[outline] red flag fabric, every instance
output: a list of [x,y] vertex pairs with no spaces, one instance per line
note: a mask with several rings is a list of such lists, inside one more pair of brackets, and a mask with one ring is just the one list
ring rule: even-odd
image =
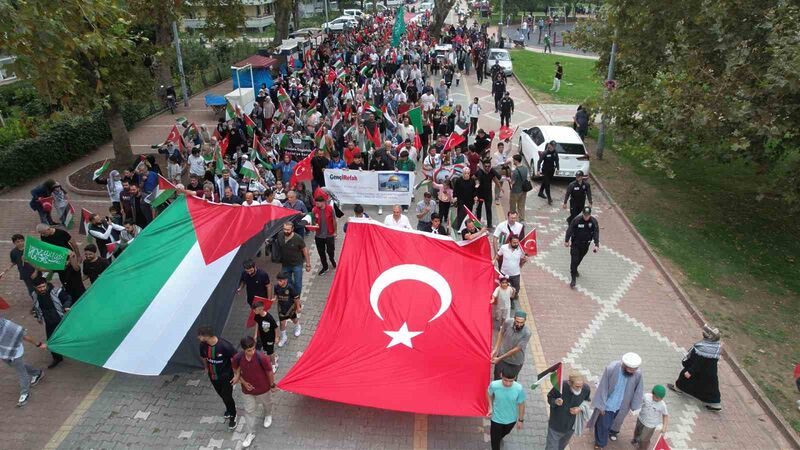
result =
[[106,249],[107,253],[112,254],[115,252],[116,248],[116,244],[115,242],[111,242],[111,243],[106,244]]
[[491,309],[489,303],[475,300],[489,296],[494,286],[495,273],[489,257],[489,241],[486,237],[458,244],[450,238],[415,231],[394,229],[368,220],[351,219],[337,270],[318,326],[305,352],[278,385],[283,390],[328,400],[377,408],[426,414],[484,417],[488,409],[486,389],[490,381]]
[[222,137],[218,130],[216,129],[215,128],[213,135],[212,133],[212,137],[216,138],[218,143],[222,141]]
[[502,126],[499,131],[499,139],[502,140],[510,139],[513,135],[514,131],[512,130],[507,126]]
[[[264,308],[267,312],[271,308],[273,304],[273,300],[268,299],[264,297],[254,296],[253,303],[260,302],[264,303]],[[247,328],[251,328],[256,326],[254,311],[251,309],[247,318],[245,326]]]
[[166,141],[170,141],[178,145],[179,149],[184,150],[184,144],[183,139],[176,125],[173,126],[166,140]]
[[319,187],[317,187],[313,193],[313,198],[315,199],[319,197],[321,197],[327,202],[330,198],[328,194]]
[[671,450],[671,448],[668,444],[663,434],[659,437],[659,438],[653,450]]
[[418,153],[423,151],[422,146],[422,144],[420,136],[418,133],[415,133],[413,146],[417,149]]
[[10,306],[1,296],[0,299],[0,310],[10,309]]
[[219,142],[219,144],[221,152],[221,156],[225,156],[227,152],[229,143],[229,139],[227,135],[223,140]]
[[369,128],[365,128],[366,136],[369,141],[373,144],[375,149],[381,148],[382,145],[380,137],[380,131],[376,126],[374,130],[370,130]]
[[82,208],[81,213],[81,221],[79,225],[79,229],[78,231],[80,235],[87,235],[88,233],[89,224],[91,217],[95,214],[84,208]]
[[799,363],[795,366],[793,374],[796,382],[799,378],[800,380],[800,363]]
[[535,228],[528,232],[525,236],[520,242],[522,248],[526,255],[531,256],[536,256],[538,247],[536,230]]
[[294,186],[298,183],[312,179],[312,175],[311,160],[314,154],[313,151],[305,158],[298,163],[295,167],[290,179],[290,186]]
[[447,151],[453,148],[457,147],[465,141],[464,135],[456,134],[454,131],[448,138],[445,143],[444,147],[442,151]]

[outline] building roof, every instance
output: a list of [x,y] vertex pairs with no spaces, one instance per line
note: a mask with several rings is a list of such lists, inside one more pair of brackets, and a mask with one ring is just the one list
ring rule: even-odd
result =
[[239,67],[243,67],[249,64],[251,64],[254,69],[259,68],[269,68],[278,62],[275,58],[267,57],[259,55],[253,55],[245,59],[234,64],[234,66]]

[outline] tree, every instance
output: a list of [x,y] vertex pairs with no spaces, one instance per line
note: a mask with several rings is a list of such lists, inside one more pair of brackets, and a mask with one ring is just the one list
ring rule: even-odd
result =
[[279,46],[283,40],[287,38],[289,33],[288,30],[289,21],[292,10],[292,0],[277,0],[273,3],[275,15],[275,35],[273,39],[273,46]]
[[91,2],[80,0],[61,0],[57,8],[48,0],[28,0],[0,3],[0,35],[4,36],[3,49],[17,57],[13,65],[15,72],[26,75],[48,102],[75,113],[84,113],[101,108],[111,131],[115,157],[118,164],[130,163],[133,158],[128,132],[123,121],[121,106],[126,99],[136,98],[151,81],[139,47],[147,40],[132,31],[132,17],[112,0],[98,0]]
[[644,2],[632,0],[608,0],[597,19],[581,23],[570,36],[575,46],[600,53],[599,70],[604,73],[615,31],[619,48],[616,71],[617,88],[603,107],[603,113],[611,117],[616,128],[637,141],[648,144],[642,159],[669,172],[671,162],[681,159],[750,162],[759,172],[772,174],[774,191],[790,204],[800,206],[800,186],[793,178],[800,169],[800,149],[796,124],[800,119],[800,79],[800,6],[779,0],[725,0],[695,3],[688,9],[684,3]]
[[441,37],[445,21],[450,11],[455,4],[455,0],[439,0],[435,2],[433,10],[431,14],[431,25],[429,29],[430,31],[431,37],[438,39]]

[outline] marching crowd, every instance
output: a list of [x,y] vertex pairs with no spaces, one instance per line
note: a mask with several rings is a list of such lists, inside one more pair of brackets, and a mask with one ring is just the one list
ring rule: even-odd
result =
[[[230,429],[238,423],[232,385],[242,385],[247,435],[242,445],[248,447],[255,439],[257,406],[264,405],[264,428],[272,424],[271,394],[279,361],[275,348],[287,344],[288,321],[295,337],[301,335],[303,273],[312,270],[305,235],[311,229],[321,264],[319,276],[336,267],[335,253],[338,219],[346,215],[325,186],[324,169],[417,171],[418,164],[425,179],[417,189],[422,198],[410,205],[394,205],[383,223],[397,228],[413,228],[404,210],[416,215],[418,230],[468,240],[490,233],[500,278],[491,300],[498,332],[492,355],[495,377],[488,390],[492,449],[498,449],[504,436],[524,421],[525,392],[517,381],[531,334],[524,311],[517,310],[521,268],[528,260],[520,242],[525,235],[525,207],[532,176],[519,154],[512,154],[508,126],[515,107],[506,90],[505,74],[498,67],[486,67],[487,50],[497,45],[484,26],[464,22],[445,26],[440,42],[429,36],[426,18],[407,26],[405,38],[393,47],[391,12],[364,19],[359,28],[332,35],[303,54],[272,86],[261,85],[250,114],[235,110],[213,127],[186,123],[158,149],[165,156],[149,155],[122,170],[113,170],[95,179],[108,192],[109,208],[101,214],[91,214],[84,230],[91,242],[81,248],[68,230],[69,200],[61,185],[49,179],[32,191],[31,207],[38,215],[37,231],[43,241],[69,249],[68,265],[54,276],[24,261],[24,236],[14,234],[11,260],[33,301],[33,311],[49,337],[86,288],[138,236],[168,203],[154,205],[160,176],[176,186],[177,190],[209,201],[246,206],[271,203],[302,213],[264,248],[281,267],[272,283],[267,272],[250,259],[244,264],[239,290],[245,290],[254,328],[239,343],[241,352],[207,325],[198,329],[199,350],[212,384],[223,401]],[[589,386],[577,372],[547,394],[550,413],[547,449],[562,449],[589,418],[584,406],[591,402],[597,449],[615,439],[628,410],[641,410],[633,441],[645,449],[657,425],[667,426],[664,386],[658,385],[645,395],[639,355],[627,354],[607,367],[591,400]],[[574,289],[579,265],[592,243],[599,249],[599,225],[592,213],[591,187],[580,172],[568,187],[562,206],[570,210],[565,245],[570,247],[572,284]],[[703,388],[716,378],[719,331],[709,328],[673,387],[719,407],[719,391],[701,393],[694,380],[703,379]],[[23,339],[45,350],[48,345],[29,339],[24,328],[4,318],[0,320],[0,357],[18,371],[21,391],[18,406],[24,405],[45,372],[23,363]],[[488,71],[496,109],[507,132],[481,129],[482,107],[476,97],[467,105],[455,104],[449,90],[474,70],[479,83]],[[534,170],[544,178],[538,195],[551,203],[550,182],[559,166],[555,145],[550,145]],[[506,217],[493,227],[492,207],[507,193],[510,207]],[[311,175],[309,188],[300,176],[302,164]],[[367,217],[362,205],[353,206],[354,217]],[[54,352],[51,369],[64,359]],[[273,302],[277,302],[278,320],[270,313]],[[485,227],[467,218],[474,213]],[[444,51],[437,50],[437,44],[450,44]]]

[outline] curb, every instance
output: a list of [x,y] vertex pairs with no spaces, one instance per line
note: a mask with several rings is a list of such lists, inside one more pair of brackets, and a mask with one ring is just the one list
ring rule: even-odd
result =
[[[72,175],[86,167],[85,165],[77,170],[70,173],[66,178],[64,184],[69,191],[82,195],[97,197],[106,197],[107,193],[103,191],[99,191],[82,189],[73,186],[69,180]],[[201,95],[200,94],[216,87],[228,81],[227,77],[226,79],[206,88],[202,91],[191,96],[192,99]],[[161,110],[153,114],[145,117],[136,123],[137,125],[160,115],[164,113],[167,110]]]
[[[701,312],[690,300],[688,295],[667,269],[644,238],[632,223],[621,207],[616,203],[598,178],[590,171],[590,176],[601,192],[609,201],[611,207],[619,213],[623,222],[632,232],[637,241],[675,292],[683,305],[688,309],[696,324],[701,328],[706,322]],[[800,438],[766,395],[733,355],[723,346],[722,351],[722,357],[729,364],[733,371],[757,402],[765,411],[774,424],[778,428],[785,439],[796,449],[800,449]],[[552,118],[540,105],[531,94],[526,86],[513,74],[514,78],[522,88],[548,123],[554,124]]]

